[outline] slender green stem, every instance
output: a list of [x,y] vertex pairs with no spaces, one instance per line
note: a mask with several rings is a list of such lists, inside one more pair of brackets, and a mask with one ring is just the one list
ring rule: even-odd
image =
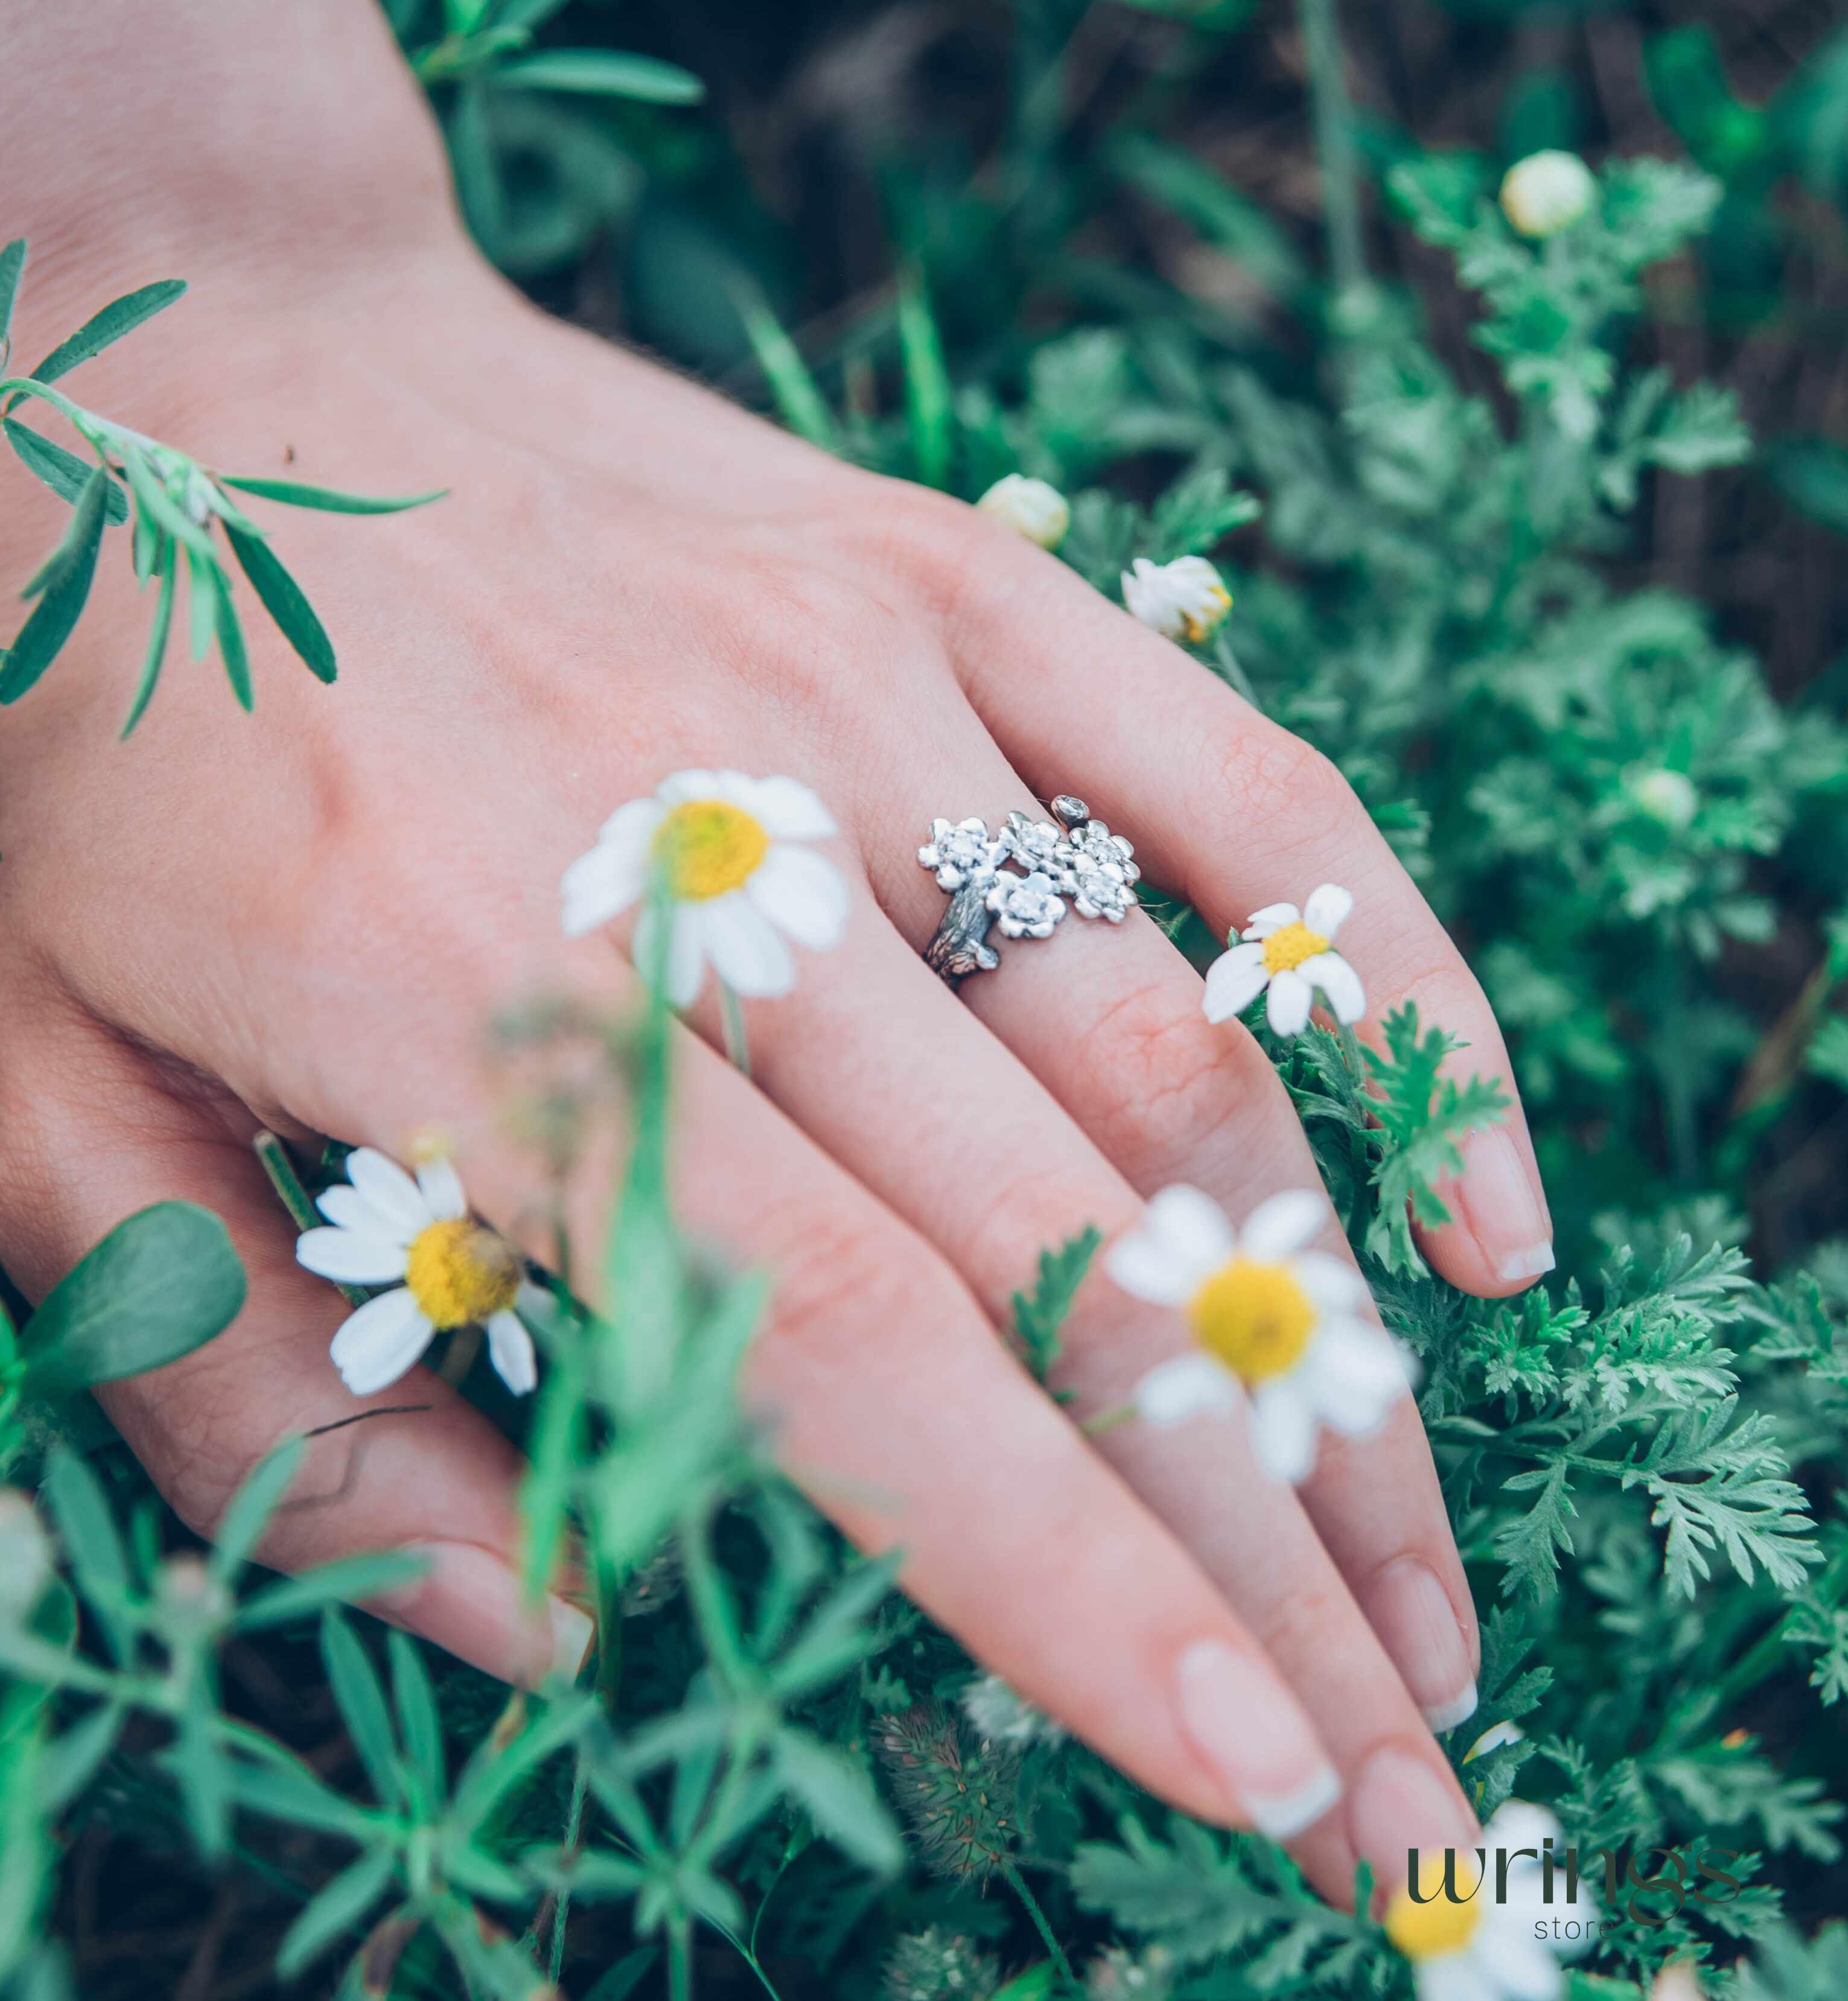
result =
[[670,2001],[691,2001],[692,1991],[691,1942],[691,1921],[684,1916],[675,1920],[668,1936],[668,1963]]
[[1312,116],[1328,230],[1330,264],[1338,300],[1360,289],[1366,281],[1361,231],[1358,168],[1352,109],[1344,76],[1336,0],[1299,0],[1309,73]]
[[[257,1135],[252,1146],[274,1190],[299,1230],[305,1231],[321,1226],[323,1220],[296,1171],[284,1143],[276,1133],[266,1129]],[[350,1304],[363,1305],[371,1296],[366,1288],[342,1283],[337,1288]]]
[[1018,1896],[1040,1935],[1061,1978],[1069,1982],[1074,1978],[1072,1968],[1040,1905],[1011,1858],[1003,1854],[998,1859],[1000,1871]]
[[[564,1843],[566,1854],[575,1854],[580,1846],[588,1786],[586,1759],[580,1746],[576,1756],[572,1794]],[[560,1891],[554,1910],[549,1963],[549,1978],[556,1989],[562,1977],[571,1893],[569,1886]]]
[[724,1037],[728,1058],[747,1081],[753,1074],[740,998],[729,983],[721,980],[719,984]]

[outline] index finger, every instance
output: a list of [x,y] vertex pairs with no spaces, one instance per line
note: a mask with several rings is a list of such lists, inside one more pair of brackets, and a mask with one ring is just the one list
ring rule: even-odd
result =
[[1340,884],[1353,898],[1338,949],[1362,973],[1369,1007],[1361,1035],[1376,1043],[1385,1015],[1408,1003],[1460,1040],[1446,1073],[1503,1081],[1512,1101],[1504,1119],[1463,1139],[1463,1174],[1440,1191],[1453,1220],[1420,1238],[1434,1268],[1463,1290],[1494,1297],[1521,1290],[1554,1265],[1550,1218],[1504,1042],[1486,997],[1455,946],[1337,768],[1314,748],[1275,724],[1175,646],[1105,606],[1068,570],[1028,551],[1005,550],[1006,559],[970,567],[957,647],[966,689],[1004,750],[1042,797],[1078,788],[1095,813],[1133,839],[1149,876],[1190,901],[1222,937],[1280,900],[1303,906],[1317,885]]

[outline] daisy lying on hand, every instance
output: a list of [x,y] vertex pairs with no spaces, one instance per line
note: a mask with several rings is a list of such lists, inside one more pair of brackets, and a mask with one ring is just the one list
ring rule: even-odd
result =
[[1184,1313],[1196,1345],[1195,1352],[1156,1366],[1136,1387],[1133,1401],[1138,1415],[1157,1425],[1177,1423],[1200,1411],[1234,1408],[1249,1395],[1255,1453],[1264,1469],[1278,1480],[1300,1482],[1314,1467],[1319,1423],[1356,1436],[1375,1429],[1409,1383],[1399,1351],[1385,1335],[1359,1317],[1367,1291],[1358,1273],[1337,1258],[1306,1248],[1331,1217],[1325,1196],[1299,1190],[1271,1196],[1237,1233],[1212,1199],[1194,1188],[1177,1184],[1150,1201],[1142,1223],[1119,1240],[1105,1260],[1108,1275],[1126,1293]]
[[394,1383],[416,1363],[437,1332],[477,1324],[485,1328],[492,1366],[516,1395],[531,1391],[538,1378],[532,1341],[514,1307],[543,1310],[549,1296],[524,1279],[522,1256],[508,1241],[470,1216],[460,1178],[446,1158],[420,1164],[416,1180],[379,1152],[361,1147],[346,1157],[349,1184],[329,1187],[316,1200],[329,1226],[308,1230],[298,1239],[297,1260],[308,1269],[339,1283],[393,1286],[355,1310],[337,1331],[329,1351],[346,1387],[357,1395],[368,1395]]
[[[834,837],[837,830],[832,816],[810,788],[786,776],[756,779],[736,771],[685,770],[667,778],[651,797],[625,803],[604,823],[594,846],[572,864],[562,876],[563,928],[571,937],[586,934],[646,897],[656,868],[664,868],[671,905],[665,987],[669,1001],[683,1008],[697,998],[709,959],[720,979],[738,995],[767,997],[786,994],[795,984],[795,966],[785,935],[815,951],[830,948],[843,934],[850,902],[847,881],[833,862],[799,843]],[[644,908],[635,935],[634,961],[645,972],[653,964],[655,909]]]
[[1283,902],[1256,911],[1237,942],[1208,969],[1203,1006],[1208,1020],[1217,1023],[1238,1014],[1268,988],[1267,1020],[1273,1033],[1294,1036],[1306,1027],[1317,990],[1338,1022],[1349,1025],[1365,1015],[1366,1000],[1359,976],[1345,958],[1331,948],[1331,940],[1352,908],[1352,898],[1345,889],[1325,883],[1312,892],[1303,910]]

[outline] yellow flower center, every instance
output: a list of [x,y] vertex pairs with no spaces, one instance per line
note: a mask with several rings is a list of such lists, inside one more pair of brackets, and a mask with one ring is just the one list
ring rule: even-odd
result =
[[411,1243],[407,1258],[406,1283],[417,1304],[434,1328],[444,1329],[479,1324],[513,1303],[519,1282],[520,1262],[514,1247],[492,1230],[466,1218],[438,1221],[426,1227]]
[[1481,1907],[1478,1902],[1454,1901],[1440,1888],[1428,1902],[1416,1903],[1402,1887],[1391,1901],[1383,1923],[1390,1943],[1406,1958],[1415,1962],[1447,1957],[1463,1951],[1474,1936],[1481,1920]]
[[1232,602],[1230,593],[1221,583],[1209,586],[1205,594],[1209,601],[1207,607],[1198,613],[1184,614],[1184,628],[1188,641],[1195,645],[1204,642],[1230,611]]
[[1316,1324],[1316,1310],[1290,1268],[1286,1264],[1259,1262],[1239,1255],[1204,1280],[1186,1309],[1195,1338],[1247,1383],[1256,1383],[1288,1370],[1302,1355]]
[[761,863],[769,847],[769,837],[755,816],[726,801],[709,799],[687,801],[671,809],[653,836],[654,853],[666,865],[671,894],[679,900],[703,901],[739,889]]
[[1266,971],[1272,976],[1286,970],[1293,970],[1304,961],[1329,949],[1328,938],[1310,929],[1300,920],[1282,927],[1263,940],[1263,959]]

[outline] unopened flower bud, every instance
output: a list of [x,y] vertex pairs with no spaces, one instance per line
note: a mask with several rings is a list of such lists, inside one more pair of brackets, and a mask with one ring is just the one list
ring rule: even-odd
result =
[[1231,596],[1213,564],[1199,555],[1187,555],[1161,566],[1145,558],[1135,559],[1131,571],[1122,574],[1124,605],[1140,621],[1166,637],[1199,645],[1212,635],[1230,612]]
[[50,1543],[30,1498],[19,1489],[0,1488],[0,1620],[13,1623],[26,1617],[35,1608],[53,1571]]
[[1629,788],[1633,799],[1641,810],[1677,833],[1686,830],[1695,816],[1699,802],[1697,788],[1684,773],[1659,767],[1631,774]]
[[1549,238],[1575,224],[1589,212],[1596,197],[1596,183],[1590,170],[1575,153],[1550,148],[1531,155],[1510,167],[1502,183],[1499,199],[1508,221],[1522,235],[1534,238]]
[[1007,475],[990,487],[976,504],[980,510],[994,517],[1044,549],[1053,550],[1063,541],[1070,527],[1070,513],[1067,499],[1058,489],[1045,481],[1016,473]]
[[220,1623],[231,1611],[231,1600],[223,1585],[213,1578],[204,1561],[195,1554],[184,1553],[167,1557],[161,1564],[155,1577],[155,1597],[174,1623],[202,1632]]

